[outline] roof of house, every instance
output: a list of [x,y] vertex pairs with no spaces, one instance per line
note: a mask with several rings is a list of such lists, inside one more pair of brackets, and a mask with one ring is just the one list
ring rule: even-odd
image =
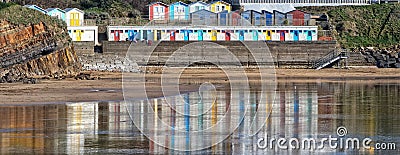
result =
[[205,12],[215,14],[217,14],[213,12],[205,9],[201,9],[201,10],[196,11],[191,14],[193,14],[201,12]]
[[171,5],[181,4],[182,5],[188,6],[189,5],[183,2],[180,1],[170,4]]
[[190,5],[199,4],[197,3],[204,5],[208,5],[208,4],[202,1],[197,1],[197,2],[189,4]]
[[42,8],[36,5],[26,5],[23,7],[31,8],[35,8],[43,12],[45,12],[47,11]]
[[58,10],[59,11],[65,13],[65,11],[61,9],[57,8],[49,8],[45,10],[48,12],[50,12],[54,10]]
[[79,12],[83,13],[85,12],[81,10],[76,8],[68,8],[64,9],[65,12],[69,12],[70,11],[75,10]]
[[209,5],[215,4],[215,3],[219,2],[223,3],[227,5],[231,5],[231,4],[221,0],[216,0],[218,1],[212,1]]
[[151,3],[147,6],[151,6],[155,4],[160,4],[165,6],[169,6],[168,5],[162,2],[153,2]]
[[248,10],[243,12],[254,12],[258,14],[263,14],[263,13],[253,10]]
[[307,12],[300,10],[293,10],[288,12],[286,12],[290,14],[291,13],[296,11],[301,12],[307,14],[309,14]]

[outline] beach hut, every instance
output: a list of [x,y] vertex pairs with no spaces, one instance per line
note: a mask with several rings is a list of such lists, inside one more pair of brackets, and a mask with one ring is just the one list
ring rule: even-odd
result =
[[213,2],[209,5],[210,9],[210,11],[215,13],[219,13],[226,10],[229,12],[231,12],[231,5],[229,3],[222,1],[216,1],[214,2]]
[[57,8],[50,8],[46,9],[46,11],[49,16],[56,17],[58,19],[65,21],[66,17],[65,19],[65,11],[61,9]]
[[190,4],[189,5],[189,12],[192,13],[197,12],[197,11],[205,9],[205,10],[209,10],[209,7],[207,3],[201,1],[197,1],[197,2]]
[[169,9],[169,18],[171,21],[176,20],[188,20],[189,18],[189,8],[188,4],[184,3],[180,1],[178,2],[177,2],[170,4]]
[[261,19],[262,13],[252,10],[248,10],[242,13],[242,17],[250,23],[252,24],[250,25],[259,26],[261,25]]
[[263,16],[265,22],[265,26],[272,26],[274,22],[273,13],[272,13],[268,11],[263,10],[262,12],[262,16]]
[[251,10],[243,12],[241,14],[242,19],[246,20],[243,22],[251,23]]
[[195,12],[191,14],[192,25],[201,25],[216,26],[218,22],[217,21],[217,14],[207,10],[203,9]]
[[83,26],[84,18],[84,13],[83,11],[76,8],[67,8],[63,11],[65,11],[65,20],[67,24],[67,26]]
[[230,19],[229,17],[230,21],[230,26],[240,26],[241,24],[241,20],[242,18],[240,14],[240,11],[234,11],[230,12]]
[[288,25],[285,23],[286,19],[286,14],[275,10],[273,11],[274,19],[274,24],[275,26],[279,26]]
[[67,27],[68,32],[70,37],[71,37],[72,41],[79,42],[92,42],[96,45],[98,45],[99,44],[98,39],[98,26],[69,26],[71,27]]
[[303,33],[304,37],[305,35],[305,40],[308,41],[316,41],[317,39],[317,35],[318,37],[317,32],[316,30],[304,30]]
[[219,13],[218,14],[218,25],[221,26],[226,26],[230,23],[228,23],[229,19],[228,15],[229,15],[228,11],[226,10],[224,11],[223,11]]
[[27,5],[23,6],[25,7],[36,10],[45,14],[47,13],[47,11],[40,7],[36,5]]
[[161,2],[155,2],[150,4],[149,5],[149,20],[168,20],[169,14],[168,15],[169,9],[168,5]]
[[305,24],[305,16],[307,16],[308,18],[309,14],[308,13],[298,10],[295,10],[291,11],[287,13],[286,12],[288,20],[290,25],[297,26],[304,26]]

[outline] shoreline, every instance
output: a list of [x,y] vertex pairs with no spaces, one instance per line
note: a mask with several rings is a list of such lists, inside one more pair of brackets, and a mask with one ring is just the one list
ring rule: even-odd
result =
[[[99,80],[76,80],[72,78],[57,80],[52,79],[48,80],[40,80],[40,83],[36,84],[8,83],[4,83],[0,85],[0,98],[2,98],[0,105],[35,104],[60,103],[79,102],[118,101],[123,100],[122,81],[122,72],[109,72],[83,71],[83,73],[90,73],[92,77],[99,77]],[[400,69],[384,68],[386,69],[370,68],[353,68],[351,69],[325,69],[316,71],[311,69],[276,69],[276,73],[277,83],[309,83],[332,82],[342,82],[375,83],[396,83],[400,84]],[[205,68],[201,69],[187,69],[181,76],[182,81],[186,81],[190,83],[182,87],[184,91],[192,91],[197,89],[196,85],[190,84],[193,81],[198,81],[192,83],[201,83],[208,80],[212,83],[226,84],[225,76],[219,73],[224,73],[218,70]],[[146,75],[150,82],[146,82],[146,86],[149,96],[156,96],[160,95],[160,88],[159,80],[161,74],[156,73]],[[255,80],[257,73],[248,70],[249,82],[256,86],[259,84],[259,80]],[[135,76],[141,74],[137,73],[128,73]],[[142,84],[138,83],[138,88]]]

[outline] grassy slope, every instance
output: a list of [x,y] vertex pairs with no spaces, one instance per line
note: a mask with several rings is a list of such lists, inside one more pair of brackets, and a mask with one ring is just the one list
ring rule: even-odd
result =
[[66,25],[64,21],[51,17],[40,12],[35,10],[31,9],[18,5],[11,5],[11,6],[0,9],[0,20],[6,20],[15,25],[26,25],[37,24],[41,22],[43,22],[48,29],[54,32],[55,32],[55,36],[57,40],[65,40],[65,38],[69,38],[66,29]]
[[334,31],[333,33],[341,45],[348,48],[355,47],[375,46],[376,47],[386,47],[391,45],[400,43],[400,4],[383,4],[377,5],[361,6],[352,6],[330,7],[306,7],[300,9],[313,13],[324,13],[329,14],[330,22],[333,26]]

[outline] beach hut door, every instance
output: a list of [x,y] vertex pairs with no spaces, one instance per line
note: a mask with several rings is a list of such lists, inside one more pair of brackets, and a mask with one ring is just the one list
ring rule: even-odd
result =
[[184,32],[184,40],[187,41],[189,40],[189,32],[190,31],[186,30]]
[[120,31],[118,30],[117,29],[114,33],[114,41],[120,41]]
[[258,35],[257,30],[253,30],[253,40],[256,41],[258,40]]
[[280,31],[280,41],[285,41],[285,31]]
[[203,41],[203,30],[198,30],[198,41]]
[[230,41],[231,39],[231,33],[227,31],[226,31],[225,35],[225,39],[226,41]]
[[240,41],[244,41],[244,31],[242,30],[240,31],[239,32],[239,39]]
[[298,41],[299,39],[299,31],[298,30],[294,30],[294,41]]
[[157,30],[157,40],[161,40],[162,36],[161,34],[161,30]]
[[170,41],[174,41],[175,39],[175,37],[176,33],[175,35],[176,32],[172,30],[171,32],[170,30]]
[[129,30],[128,33],[128,38],[130,41],[134,41],[135,40],[136,32],[133,30]]
[[216,41],[217,39],[217,31],[216,30],[212,30],[211,34],[212,32],[212,41]]
[[309,31],[307,33],[307,41],[311,41],[312,39],[312,33],[313,32]]

